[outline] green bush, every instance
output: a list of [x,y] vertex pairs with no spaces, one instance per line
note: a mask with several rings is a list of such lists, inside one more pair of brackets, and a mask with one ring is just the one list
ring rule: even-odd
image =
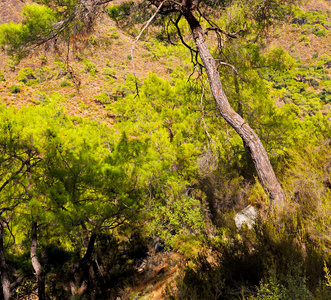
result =
[[[270,274],[265,282],[261,281],[259,286],[257,290],[257,296],[250,297],[250,300],[286,300],[291,299],[295,300],[308,299],[314,299],[313,295],[310,291],[307,285],[307,281],[306,277],[302,274],[302,270],[297,266],[290,271],[293,271],[289,273],[281,280],[278,278],[283,276],[282,275],[276,274],[275,271],[271,271]],[[283,280],[284,284],[279,283]]]
[[109,36],[114,39],[119,39],[119,34],[116,28],[112,27],[114,28],[110,28],[109,31]]
[[281,300],[281,299],[285,300],[286,298],[286,288],[280,284],[279,283],[277,279],[275,274],[271,274],[273,275],[269,278],[267,283],[261,281],[257,291],[257,295],[254,297],[255,296],[250,297],[250,300]]
[[300,25],[304,31],[304,33],[312,33],[319,37],[325,36],[326,35],[331,24],[327,19],[326,15],[324,15],[322,11],[318,10],[310,10],[309,12],[305,12],[299,9],[297,9],[294,13],[292,22],[295,24]]
[[38,84],[38,80],[36,79],[31,80],[27,81],[28,82],[24,84],[27,86],[31,86],[35,84]]
[[109,95],[106,93],[101,93],[103,94],[96,95],[94,96],[95,100],[101,104],[105,107],[105,105],[110,104],[111,102]]
[[322,37],[326,35],[328,31],[325,27],[319,24],[316,24],[312,29],[312,33],[317,36],[320,37]]
[[37,82],[35,74],[31,68],[23,68],[18,72],[17,77],[18,81],[22,82],[26,85],[30,86],[33,84],[37,83]]
[[10,88],[11,93],[15,94],[20,93],[21,90],[19,86],[15,85],[12,85]]
[[3,73],[0,72],[0,81],[5,81],[5,77],[4,77]]
[[309,40],[308,36],[305,35],[301,35],[299,38],[299,42],[304,42],[302,41],[306,42],[309,42]]
[[110,67],[106,67],[104,68],[103,69],[103,73],[106,79],[109,80],[117,79],[116,77],[116,73],[115,69],[109,68]]
[[35,69],[35,74],[39,82],[43,82],[51,79],[56,75],[56,71],[52,70],[51,67],[47,66],[43,66],[43,67]]
[[15,55],[19,58],[21,58],[29,52],[27,50],[28,46],[39,40],[41,36],[48,36],[53,29],[52,25],[56,19],[54,12],[52,9],[44,5],[40,5],[33,3],[34,4],[29,4],[23,7],[22,13],[23,17],[23,22],[18,24],[14,23],[7,23],[0,25],[0,46],[5,46],[7,51],[11,55]]
[[110,18],[117,22],[123,19],[128,16],[132,5],[133,5],[133,1],[129,2],[124,2],[123,4],[119,5],[112,5],[108,10],[108,14]]
[[70,81],[66,80],[65,80],[61,82],[60,86],[63,87],[72,86],[72,83]]
[[89,60],[90,59],[85,59],[84,62],[83,61],[85,71],[87,71],[91,76],[95,77],[96,73],[97,73],[97,69],[96,65]]

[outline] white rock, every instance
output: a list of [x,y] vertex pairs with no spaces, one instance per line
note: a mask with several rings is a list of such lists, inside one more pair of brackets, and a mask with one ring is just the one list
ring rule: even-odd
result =
[[252,206],[250,205],[248,206],[240,212],[235,215],[234,220],[237,228],[239,229],[244,225],[242,224],[246,223],[249,229],[252,229],[255,222],[256,217],[258,216],[258,211]]

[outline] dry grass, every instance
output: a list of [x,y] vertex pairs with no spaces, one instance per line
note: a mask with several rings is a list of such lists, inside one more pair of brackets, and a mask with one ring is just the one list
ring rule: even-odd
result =
[[[302,34],[302,30],[296,27],[292,24],[285,24],[280,28],[276,29],[271,36],[270,41],[270,47],[282,47],[286,49],[294,58],[299,59],[304,63],[310,63],[312,60],[312,55],[318,53],[320,57],[321,55],[326,54],[330,55],[331,51],[331,33],[329,32],[326,36],[322,37],[318,37],[313,34],[306,34],[309,39],[309,43],[308,45],[303,41],[299,43],[299,38]],[[312,9],[318,9],[324,12],[331,11],[331,1],[316,0],[314,1],[306,1],[305,5],[301,7],[304,11],[308,11]],[[328,17],[328,21],[331,21],[331,17]]]
[[[67,110],[69,115],[79,116],[102,120],[111,124],[114,120],[99,102],[95,100],[95,96],[110,90],[114,90],[118,86],[124,83],[127,75],[133,73],[132,60],[129,58],[133,41],[133,37],[129,36],[119,29],[115,29],[115,24],[106,16],[99,20],[92,37],[96,42],[87,46],[86,45],[91,37],[84,38],[76,43],[75,50],[71,51],[69,57],[70,65],[80,82],[79,90],[74,86],[61,87],[61,82],[67,80],[67,76],[52,79],[29,87],[19,83],[16,77],[19,70],[23,68],[30,68],[33,70],[42,66],[42,62],[39,57],[43,55],[47,60],[46,66],[50,67],[52,71],[56,69],[55,60],[66,61],[66,50],[64,45],[57,50],[47,51],[40,49],[21,61],[13,71],[10,67],[10,58],[3,53],[0,62],[0,71],[4,74],[6,81],[0,83],[0,96],[1,102],[18,107],[38,102],[41,93],[51,94],[57,92],[68,100],[63,103]],[[166,59],[152,60],[149,52],[144,46],[144,42],[139,42],[135,48],[135,67],[137,77],[142,78],[147,76],[149,72],[154,72],[159,76],[165,78],[169,78]],[[98,72],[93,76],[84,70],[83,59],[87,59],[95,65]],[[102,70],[106,67],[110,67],[116,71],[116,79],[110,83],[105,77]],[[9,88],[13,85],[19,85],[21,88],[21,92],[17,94],[12,94]],[[179,59],[174,57],[175,64],[179,64]],[[117,33],[115,38],[110,34]]]
[[19,22],[21,21],[21,17],[20,12],[22,8],[28,1],[16,0],[0,0],[0,24],[11,22]]
[[143,299],[156,300],[163,299],[162,293],[167,284],[173,281],[179,271],[181,267],[183,258],[180,254],[173,252],[161,252],[156,254],[151,255],[146,261],[144,270],[140,273],[139,280],[131,287],[129,287],[122,291],[121,295],[121,299],[131,299],[130,297],[133,295],[139,295],[139,299]]

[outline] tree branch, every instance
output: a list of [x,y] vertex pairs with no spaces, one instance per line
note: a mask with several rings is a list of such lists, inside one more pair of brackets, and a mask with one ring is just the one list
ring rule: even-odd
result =
[[150,24],[158,13],[166,0],[163,0],[159,6],[158,6],[156,11],[146,23],[145,25],[139,34],[135,39],[132,45],[131,50],[131,54],[133,70],[133,74],[135,78],[135,82],[136,86],[137,95],[139,95],[139,91],[138,86],[137,79],[135,71],[134,56],[134,51],[136,43],[138,42],[142,34]]
[[238,38],[238,34],[241,32],[246,31],[246,23],[243,28],[234,33],[231,33],[221,29],[218,27],[210,27],[205,29],[204,33],[206,34],[210,31],[218,32],[223,34],[231,38]]
[[214,60],[219,62],[216,62],[220,65],[225,65],[231,67],[235,73],[239,76],[241,80],[245,82],[246,84],[248,83],[240,74],[234,66],[228,63],[219,61],[216,59]]

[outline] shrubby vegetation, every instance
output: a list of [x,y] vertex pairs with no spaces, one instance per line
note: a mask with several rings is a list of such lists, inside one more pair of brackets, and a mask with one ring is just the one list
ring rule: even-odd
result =
[[[219,66],[222,82],[233,107],[259,135],[287,197],[286,210],[282,212],[271,210],[269,200],[258,180],[249,154],[240,137],[217,115],[204,74],[193,74],[188,81],[188,66],[174,65],[173,56],[187,62],[191,59],[179,45],[164,45],[166,32],[175,42],[176,27],[169,25],[168,32],[153,28],[159,34],[146,34],[144,45],[153,61],[166,57],[167,80],[153,73],[138,79],[127,73],[124,81],[118,80],[118,69],[107,61],[101,69],[87,55],[75,54],[86,77],[104,82],[101,91],[94,97],[114,120],[112,124],[71,115],[63,106],[71,100],[58,93],[39,93],[39,99],[31,99],[34,104],[18,108],[0,105],[0,234],[0,250],[2,286],[6,277],[12,285],[12,297],[22,298],[45,286],[45,296],[66,299],[115,299],[120,295],[130,298],[125,289],[141,279],[141,263],[161,249],[180,253],[183,265],[175,279],[166,286],[162,296],[170,299],[331,299],[330,275],[331,263],[330,249],[331,199],[330,101],[331,97],[330,73],[331,59],[328,55],[317,55],[307,64],[296,60],[282,48],[265,49],[254,34],[263,24],[255,23],[241,38],[227,41],[220,52],[215,49],[215,56],[225,64]],[[0,26],[0,43],[10,54],[19,53],[24,41],[50,34],[48,26],[59,18],[49,7],[33,4],[24,8],[24,24],[6,24]],[[41,68],[22,68],[16,70],[16,84],[9,87],[11,94],[22,93],[52,79],[59,80],[60,92],[73,86],[64,61],[56,60],[50,65],[45,57],[40,57]],[[319,11],[304,12],[297,9],[293,15],[293,23],[303,27],[301,42],[309,43],[306,34],[313,33],[322,38],[327,32],[330,24],[326,15]],[[230,32],[239,30],[248,18],[244,8],[233,5],[224,9],[224,14],[216,16],[218,24]],[[112,5],[107,14],[120,26],[135,24],[143,15],[130,16],[135,8],[132,2],[122,6]],[[250,204],[259,209],[260,215],[253,229],[235,227],[234,214]],[[181,32],[190,32],[184,22],[178,22]],[[119,33],[112,28],[112,39],[119,39]],[[88,44],[97,46],[97,38],[93,37]],[[276,17],[282,20],[285,10]],[[134,26],[128,32],[135,33]]]
[[319,10],[311,10],[307,12],[305,12],[301,9],[297,9],[294,14],[293,17],[293,21],[291,21],[295,24],[298,24],[302,29],[304,34],[311,33],[312,33],[318,37],[322,37],[326,35],[328,33],[330,26],[331,28],[331,23],[328,19],[327,14]]
[[0,45],[10,53],[19,57],[24,56],[26,50],[29,45],[32,45],[37,42],[42,38],[51,34],[53,29],[51,24],[56,21],[56,17],[52,9],[46,6],[33,3],[34,4],[24,6],[22,13],[24,19],[24,23],[15,24],[17,23],[2,24],[0,27]]

